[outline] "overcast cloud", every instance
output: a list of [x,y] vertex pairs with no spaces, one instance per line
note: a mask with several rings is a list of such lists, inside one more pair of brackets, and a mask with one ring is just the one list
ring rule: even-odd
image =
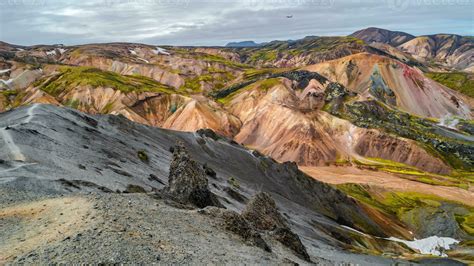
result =
[[[474,0],[284,0],[79,0],[0,0],[0,41],[25,45],[62,43],[67,45],[97,42],[141,42],[153,44],[198,45],[223,45],[231,41],[253,40],[260,42],[278,39],[282,40],[299,38],[309,35],[347,35],[356,30],[372,26],[403,31],[416,35],[439,33],[454,33],[464,35],[474,35]],[[289,20],[286,15],[294,15]]]

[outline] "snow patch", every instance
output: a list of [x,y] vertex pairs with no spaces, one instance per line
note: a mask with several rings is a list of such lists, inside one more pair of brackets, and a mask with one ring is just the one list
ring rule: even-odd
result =
[[67,50],[68,49],[58,48],[58,52],[59,50],[60,54],[64,54]]
[[453,129],[458,129],[456,127],[460,120],[448,114],[443,117],[438,124],[438,125]]
[[137,52],[134,50],[129,49],[129,52],[133,55],[137,55]]
[[448,237],[444,237],[432,236],[427,238],[421,239],[417,239],[410,241],[400,239],[393,237],[387,238],[387,240],[398,242],[406,244],[410,248],[418,250],[421,254],[439,256],[443,257],[447,257],[447,254],[443,251],[449,250],[451,245],[459,243],[459,241],[455,239]]
[[3,74],[8,72],[12,70],[10,69],[3,69],[5,70],[0,70],[0,74]]
[[56,50],[52,50],[50,51],[46,51],[46,55],[51,56],[55,56],[56,54]]
[[353,228],[343,225],[341,225],[341,227],[346,229],[360,234],[366,236],[370,236],[366,234]]
[[166,55],[170,55],[169,51],[168,53],[167,50],[159,47],[156,47],[156,50],[153,50],[153,51],[156,55],[161,54]]

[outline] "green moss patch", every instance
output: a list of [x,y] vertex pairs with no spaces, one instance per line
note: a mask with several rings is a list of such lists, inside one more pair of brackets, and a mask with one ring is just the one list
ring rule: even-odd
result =
[[456,221],[460,229],[472,236],[474,232],[474,208],[436,196],[413,192],[387,191],[372,188],[366,185],[354,184],[341,184],[336,187],[359,201],[389,216],[394,217],[413,228],[421,231],[426,230],[424,222],[429,223],[429,220],[423,220],[429,218],[436,222],[436,216],[442,217],[447,220]]
[[474,74],[469,73],[457,72],[449,73],[429,72],[431,73],[426,73],[426,77],[427,76],[435,81],[444,85],[447,87],[460,92],[466,95],[474,98]]
[[351,162],[361,166],[367,166],[373,169],[390,173],[396,174],[401,177],[410,180],[428,184],[432,185],[451,186],[458,187],[464,189],[468,189],[472,180],[467,179],[466,176],[474,173],[468,172],[454,172],[449,175],[444,175],[429,173],[421,170],[416,167],[393,161],[379,158],[367,158],[363,161],[353,159]]
[[226,97],[218,99],[218,102],[225,104],[229,103],[236,95],[242,93],[242,92],[254,89],[258,89],[266,92],[267,91],[271,88],[277,85],[281,82],[279,78],[270,78],[272,79],[268,79],[257,82],[244,87],[243,88],[233,92],[226,96]]
[[49,78],[38,81],[34,85],[39,87],[42,90],[54,96],[57,96],[64,92],[71,90],[79,86],[89,86],[95,88],[99,87],[108,88],[112,88],[126,93],[131,92],[152,92],[173,93],[174,91],[169,87],[147,77],[135,75],[121,75],[113,72],[105,71],[96,68],[86,67],[59,67],[59,73]]
[[147,163],[149,162],[149,158],[147,154],[144,150],[141,150],[137,152],[137,155],[139,159],[143,162]]

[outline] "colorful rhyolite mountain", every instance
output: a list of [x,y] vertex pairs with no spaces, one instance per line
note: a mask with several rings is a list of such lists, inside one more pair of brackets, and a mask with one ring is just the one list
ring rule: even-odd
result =
[[[469,262],[469,255],[465,255],[473,238],[472,186],[474,165],[474,134],[472,86],[473,56],[473,38],[444,34],[416,37],[409,34],[368,27],[347,37],[311,37],[290,41],[275,41],[259,45],[231,45],[227,47],[162,47],[140,44],[121,43],[72,46],[41,46],[25,47],[0,43],[0,113],[34,102],[70,107],[89,114],[107,114],[120,115],[140,124],[187,132],[208,129],[246,147],[254,158],[270,157],[280,162],[293,161],[315,178],[332,184],[354,198],[377,224],[394,225],[397,236],[412,240],[409,232],[420,238],[431,237],[437,233],[463,241],[458,250],[450,255]],[[387,252],[380,243],[364,240],[363,253],[372,250]],[[360,248],[349,241],[350,248],[360,252]],[[264,161],[261,166],[265,169],[274,169]],[[60,109],[48,109],[52,115]]]

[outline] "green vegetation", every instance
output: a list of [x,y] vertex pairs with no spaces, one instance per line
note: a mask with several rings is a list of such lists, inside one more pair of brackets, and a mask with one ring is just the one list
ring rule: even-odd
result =
[[140,160],[146,163],[150,162],[149,161],[149,158],[147,154],[144,150],[141,150],[137,152],[137,155]]
[[[429,222],[425,217],[430,217],[435,220],[432,216],[440,215],[445,219],[451,219],[457,221],[461,229],[473,236],[474,222],[474,208],[464,205],[460,203],[447,200],[437,196],[413,192],[378,191],[366,185],[354,184],[342,184],[336,186],[341,190],[361,202],[368,205],[389,216],[392,216],[416,229],[421,229],[426,226],[425,222]],[[452,205],[448,211],[442,208],[443,205]]]
[[236,78],[231,72],[214,68],[207,68],[208,74],[204,74],[197,76],[185,79],[185,84],[180,87],[179,90],[184,93],[198,93],[202,92],[202,84],[206,84],[215,89],[213,90],[219,90],[223,88],[225,83],[226,83]]
[[77,99],[69,99],[69,101],[68,99],[64,105],[70,107],[74,109],[77,109],[79,107],[80,103],[81,102]]
[[281,82],[279,78],[269,78],[271,79],[267,79],[253,83],[238,90],[233,92],[222,98],[218,99],[218,103],[219,102],[223,104],[226,104],[232,100],[234,96],[248,90],[257,89],[264,91],[269,91],[267,90],[277,85]]
[[1,94],[6,97],[14,97],[18,95],[20,93],[16,90],[2,90],[1,92],[0,90],[0,94]]
[[101,111],[101,113],[105,113],[106,114],[111,112],[113,108],[114,104],[114,102],[108,102],[103,108]]
[[271,62],[277,59],[278,53],[277,51],[273,50],[259,50],[251,55],[249,62],[254,63],[259,62],[257,61]]
[[460,92],[466,95],[474,98],[474,74],[470,73],[455,72],[453,73],[440,73],[433,72],[429,73],[426,73],[426,76],[452,89]]
[[233,177],[229,177],[228,180],[228,184],[235,188],[240,188],[240,185],[238,181]]
[[368,167],[372,169],[392,173],[397,174],[401,177],[414,181],[434,185],[451,186],[458,187],[463,189],[467,189],[473,181],[466,178],[470,174],[474,174],[471,172],[454,172],[455,174],[451,173],[450,175],[442,175],[425,172],[415,167],[401,163],[379,158],[367,158],[363,161],[353,159],[352,162],[358,165]]
[[86,67],[60,67],[59,71],[60,73],[52,77],[38,81],[34,85],[39,87],[42,90],[54,96],[57,96],[66,91],[73,89],[78,86],[89,86],[95,88],[97,87],[112,88],[126,93],[131,92],[152,92],[173,93],[174,91],[168,86],[161,84],[154,80],[143,76],[133,75],[121,75],[113,72],[105,71],[96,68]]
[[245,80],[258,79],[264,78],[274,74],[282,73],[285,72],[293,70],[289,68],[263,68],[261,69],[247,69],[244,73],[244,78]]
[[352,37],[317,37],[313,36],[311,37],[307,37],[303,39],[295,41],[275,41],[267,44],[261,47],[244,48],[239,50],[240,53],[248,58],[246,61],[252,64],[260,63],[261,64],[272,63],[279,58],[283,58],[287,56],[291,56],[308,55],[314,53],[329,53],[339,49],[348,47],[355,48],[360,48],[360,46],[365,44],[362,40]]
[[462,215],[456,215],[456,220],[462,229],[469,234],[473,236],[474,236],[474,212],[464,216]]
[[197,54],[197,55],[196,59],[201,60],[218,63],[225,65],[229,67],[236,68],[241,68],[245,69],[247,68],[251,68],[251,66],[244,64],[232,61],[216,55],[206,54]]
[[179,90],[179,91],[184,92],[189,92],[196,93],[201,92],[201,81],[206,81],[211,76],[201,75],[203,76],[199,76],[191,78],[185,79],[185,84],[180,87]]

